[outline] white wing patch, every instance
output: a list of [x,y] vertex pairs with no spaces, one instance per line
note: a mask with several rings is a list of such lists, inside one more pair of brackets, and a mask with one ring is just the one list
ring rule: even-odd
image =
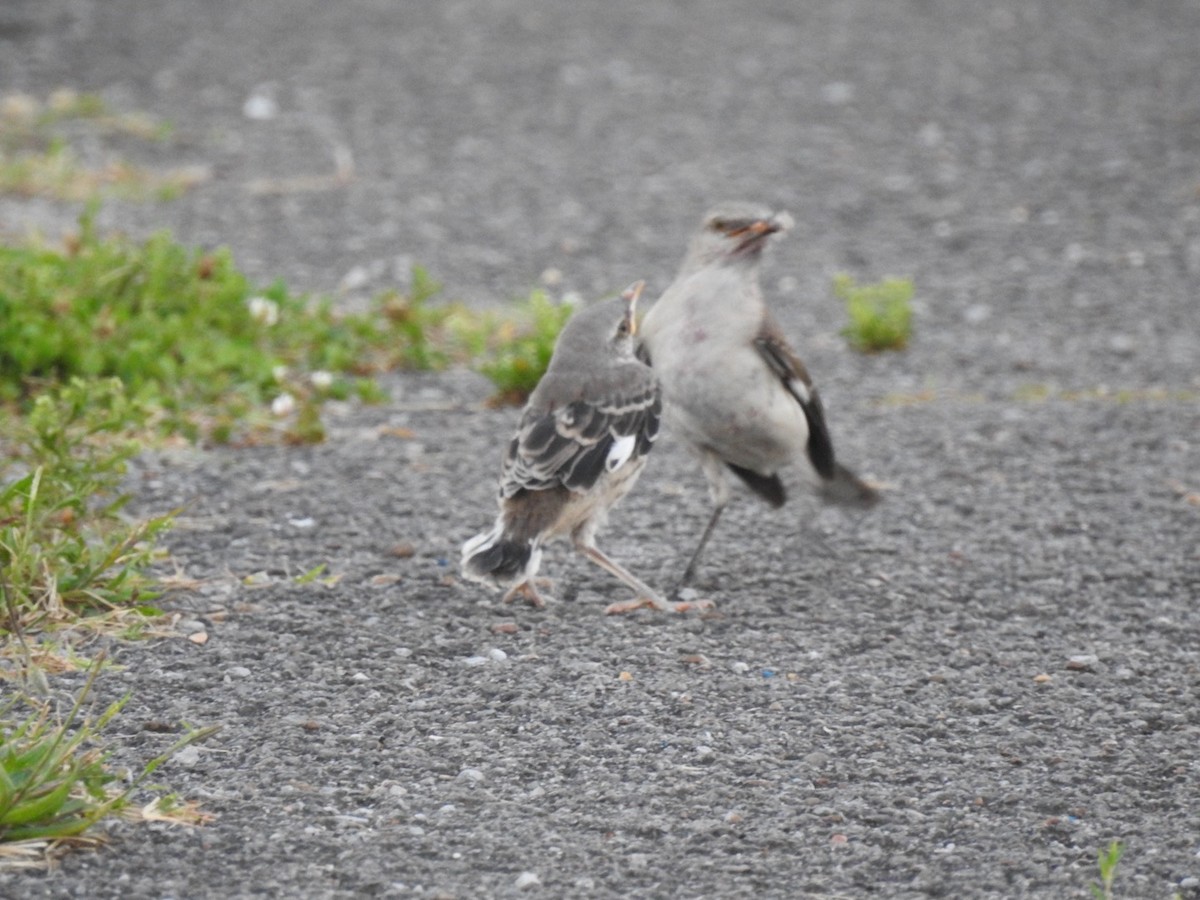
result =
[[790,391],[798,398],[800,403],[806,405],[811,402],[811,393],[807,385],[799,378],[788,378],[787,385]]
[[606,458],[605,467],[608,472],[616,471],[628,461],[633,453],[636,445],[636,435],[623,435],[615,440]]

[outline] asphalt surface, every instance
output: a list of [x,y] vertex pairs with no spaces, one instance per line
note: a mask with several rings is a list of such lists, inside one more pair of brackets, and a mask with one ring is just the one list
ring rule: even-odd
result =
[[[697,219],[713,201],[746,197],[790,210],[799,224],[766,263],[767,292],[823,391],[840,456],[888,488],[886,503],[864,515],[821,508],[800,493],[779,513],[740,496],[720,524],[700,588],[718,604],[714,616],[601,615],[621,586],[563,549],[546,555],[558,602],[541,611],[510,607],[454,576],[458,544],[492,520],[494,479],[516,411],[484,409],[487,386],[471,373],[395,377],[388,406],[332,411],[330,439],[320,447],[193,450],[144,457],[130,474],[139,514],[190,503],[167,541],[175,568],[200,585],[172,596],[182,630],[210,636],[122,646],[101,695],[134,694],[113,732],[117,763],[143,761],[171,740],[152,727],[223,724],[219,735],[163,769],[159,780],[217,816],[206,828],[116,825],[106,850],[70,855],[50,874],[0,874],[0,895],[16,897],[1089,897],[1097,849],[1124,840],[1117,896],[1200,898],[1200,311],[1200,7],[1189,0],[1104,0],[690,3],[383,2],[7,1],[0,12],[0,89],[42,95],[66,85],[173,121],[177,137],[162,147],[126,149],[147,164],[207,166],[211,178],[172,204],[108,203],[100,221],[138,235],[167,227],[188,244],[226,244],[253,277],[354,299],[404,282],[414,261],[471,304],[501,304],[539,284],[591,298],[645,277],[650,297],[667,286]],[[708,515],[701,474],[668,434],[600,543],[652,584],[669,584]],[[841,270],[864,280],[906,274],[918,284],[916,335],[907,352],[867,357],[847,349],[829,282]],[[67,204],[0,198],[0,231],[60,230],[78,213]],[[293,580],[323,563],[331,584]]]

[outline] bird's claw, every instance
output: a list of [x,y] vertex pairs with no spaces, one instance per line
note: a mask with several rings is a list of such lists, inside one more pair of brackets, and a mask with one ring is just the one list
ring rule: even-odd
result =
[[518,595],[522,596],[528,605],[534,608],[541,609],[545,607],[547,598],[540,593],[532,581],[523,581],[509,589],[502,598],[502,603],[511,604]]
[[696,599],[676,602],[673,607],[675,612],[684,613],[694,611],[700,612],[705,611],[710,611],[716,608],[715,602],[709,599]]
[[713,601],[699,599],[670,603],[658,597],[638,597],[632,600],[610,604],[605,610],[605,615],[618,615],[644,608],[648,608],[663,612],[684,613],[694,611],[710,610],[716,607]]

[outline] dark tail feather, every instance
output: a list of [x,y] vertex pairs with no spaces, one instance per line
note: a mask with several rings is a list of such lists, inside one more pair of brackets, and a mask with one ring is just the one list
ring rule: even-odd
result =
[[735,474],[755,493],[768,503],[771,507],[776,508],[783,506],[786,500],[786,494],[784,486],[778,475],[765,476],[752,470],[727,462],[727,467]]
[[882,499],[879,491],[861,479],[851,471],[840,464],[835,464],[835,470],[832,478],[822,480],[819,492],[821,497],[827,502],[845,506],[854,506],[865,508],[875,505]]
[[495,583],[511,581],[525,571],[533,553],[533,545],[529,542],[508,540],[497,530],[479,535],[466,543],[463,548],[461,565],[464,576],[474,580]]

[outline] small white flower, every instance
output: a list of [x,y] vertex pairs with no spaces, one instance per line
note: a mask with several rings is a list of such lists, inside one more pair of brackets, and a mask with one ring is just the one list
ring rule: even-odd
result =
[[254,320],[269,327],[277,323],[279,316],[279,305],[274,301],[262,296],[253,296],[246,301],[250,314]]
[[274,415],[278,417],[284,417],[292,413],[296,407],[296,402],[294,397],[288,393],[282,393],[273,400],[271,404],[271,410]]
[[319,390],[328,390],[332,385],[334,380],[332,373],[322,370],[311,372],[310,378],[311,384]]
[[284,365],[277,365],[272,370],[272,378],[278,383],[283,383],[287,377],[288,373],[288,368]]

